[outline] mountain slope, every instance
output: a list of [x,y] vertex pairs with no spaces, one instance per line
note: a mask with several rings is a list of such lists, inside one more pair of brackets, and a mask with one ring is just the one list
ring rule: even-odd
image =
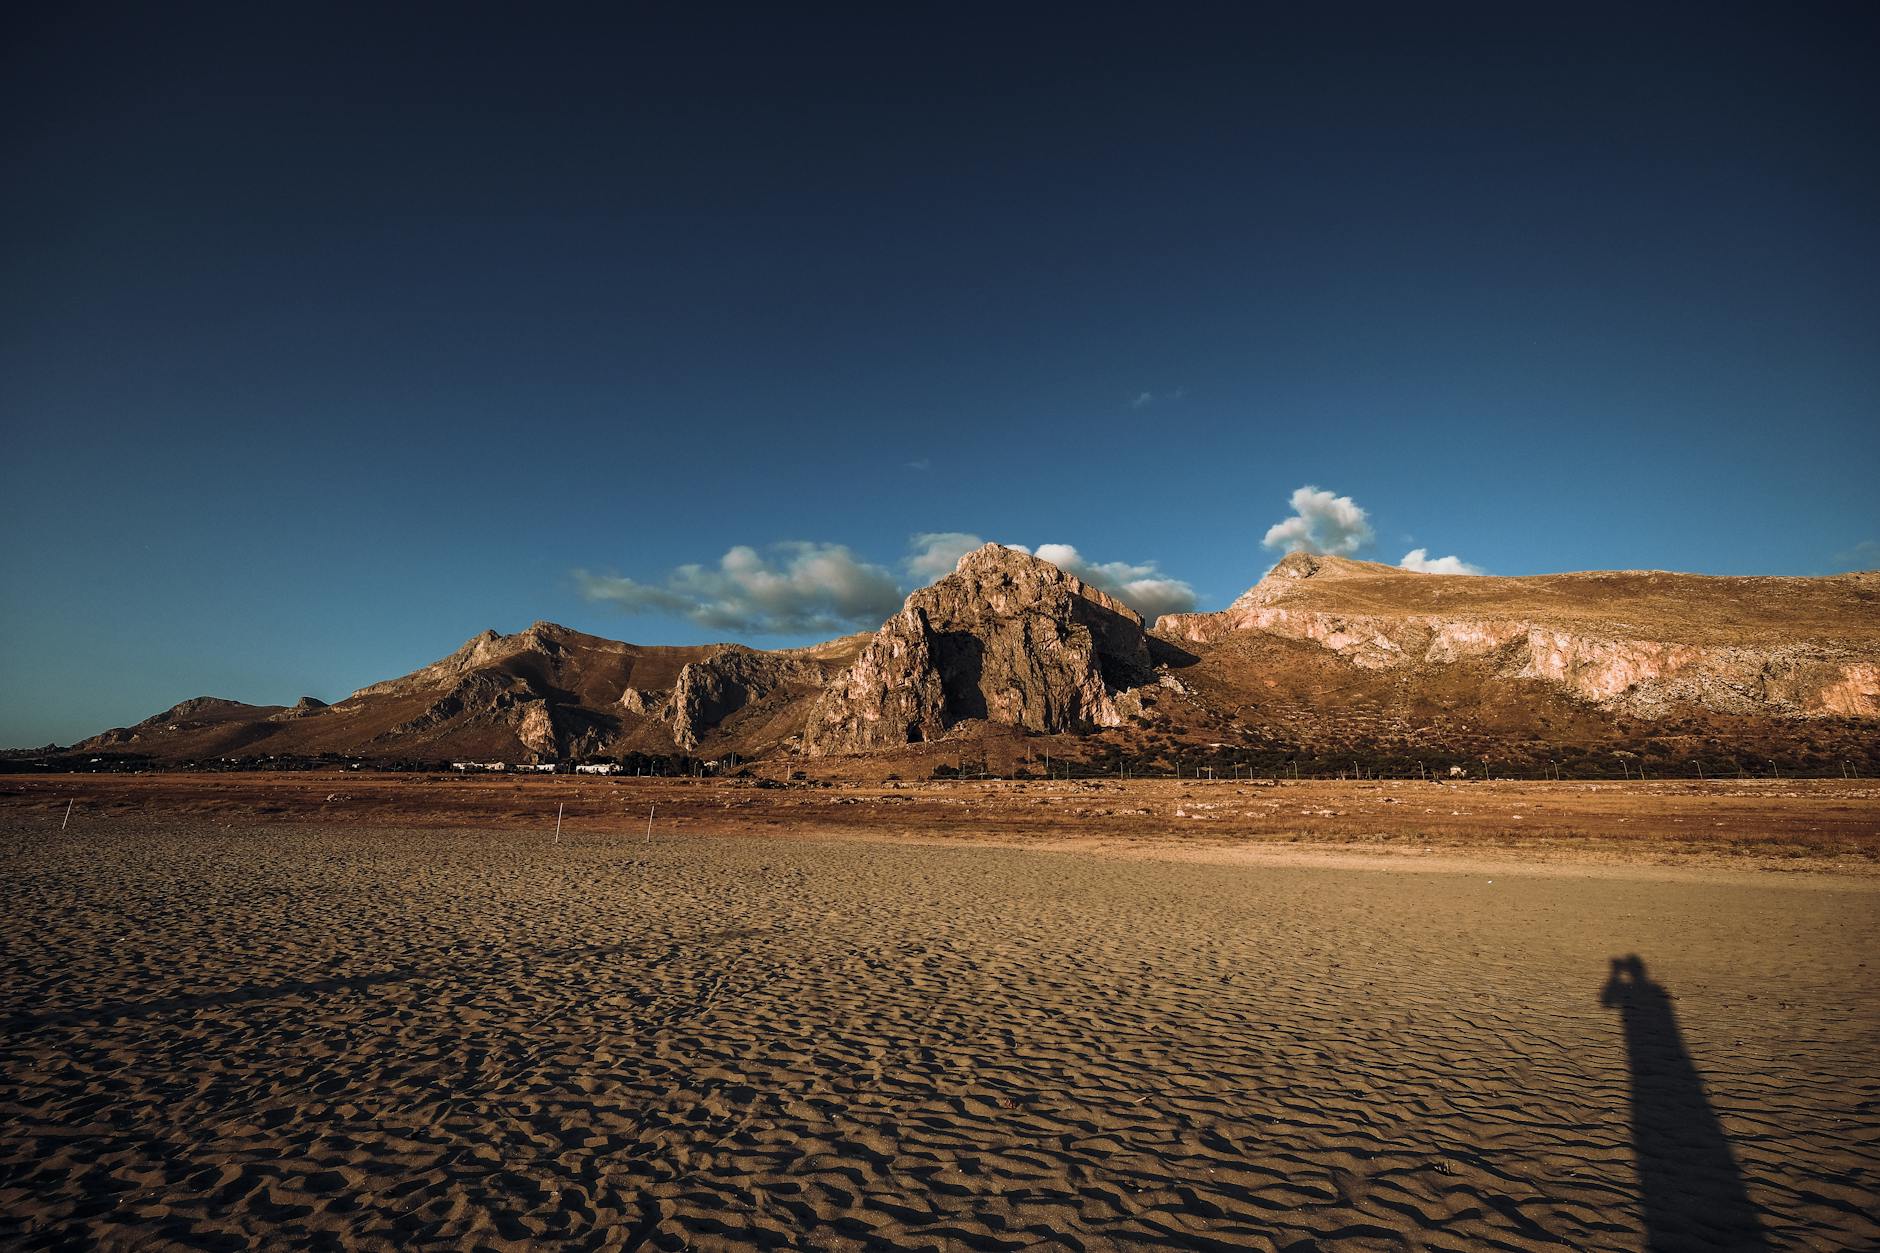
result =
[[1394,760],[1414,773],[1418,761],[1613,762],[1649,751],[1692,762],[1785,760],[1818,770],[1873,759],[1880,722],[1880,573],[1817,578],[1717,578],[1656,572],[1583,573],[1517,578],[1430,575],[1333,557],[1291,556],[1222,612],[1164,616],[1151,633],[1131,609],[1033,556],[988,544],[907,602],[879,631],[797,650],[763,651],[732,644],[642,647],[542,623],[508,636],[487,630],[437,662],[325,706],[309,697],[283,708],[201,697],[78,745],[85,753],[142,755],[156,761],[337,755],[387,761],[468,758],[520,761],[620,754],[824,758],[909,751],[932,741],[1021,743],[1025,737],[1054,736],[1053,754],[1158,763]]
[[1223,612],[1167,616],[1157,631],[1192,644],[1216,643],[1247,630],[1316,644],[1359,669],[1424,671],[1469,662],[1484,666],[1493,680],[1529,679],[1553,685],[1584,701],[1651,717],[1682,705],[1735,714],[1880,716],[1880,574],[1856,574],[1824,578],[1726,578],[1647,571],[1604,572],[1511,578],[1425,574],[1345,559],[1294,554]]
[[373,684],[330,706],[256,707],[216,701],[216,718],[159,716],[131,728],[112,730],[78,745],[82,750],[131,750],[168,760],[236,755],[310,756],[326,753],[382,759],[487,758],[512,761],[637,752],[657,755],[696,750],[709,741],[747,756],[766,751],[802,729],[802,711],[777,728],[778,715],[814,700],[826,676],[850,660],[859,641],[836,641],[810,649],[764,655],[737,645],[674,647],[640,646],[594,637],[547,622],[507,636],[486,630],[445,658],[399,678]]

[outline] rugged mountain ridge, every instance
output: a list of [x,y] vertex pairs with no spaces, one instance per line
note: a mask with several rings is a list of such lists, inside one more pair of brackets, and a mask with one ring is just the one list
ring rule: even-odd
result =
[[731,725],[734,751],[763,751],[800,732],[803,713],[826,679],[851,658],[860,640],[838,640],[810,649],[768,654],[733,644],[686,647],[639,647],[540,622],[512,635],[485,630],[447,656],[404,676],[370,685],[329,706],[308,697],[287,708],[199,698],[131,727],[114,729],[76,745],[84,751],[137,751],[165,759],[334,753],[371,758],[545,760],[636,752],[652,756],[698,752],[718,732]]
[[132,726],[112,729],[84,741],[76,747],[103,750],[140,742],[149,737],[206,731],[234,724],[239,725],[261,719],[280,717],[289,711],[282,706],[258,706],[218,697],[204,696],[185,700]]
[[1312,643],[1363,669],[1436,668],[1467,662],[1485,663],[1497,678],[1547,683],[1595,705],[1651,718],[1683,705],[1732,714],[1880,717],[1880,574],[1858,574],[1821,578],[1716,578],[1651,571],[1606,572],[1514,578],[1426,574],[1334,557],[1293,554],[1223,612],[1166,616],[1157,631],[1190,644],[1213,644],[1247,630]]
[[1804,744],[1820,763],[1871,746],[1880,727],[1880,573],[1814,578],[1722,578],[1638,571],[1505,578],[1428,575],[1334,557],[1290,556],[1222,612],[1164,616],[1151,632],[1137,614],[1096,588],[1030,555],[989,545],[965,556],[954,572],[915,593],[878,631],[799,650],[763,651],[732,644],[646,648],[541,623],[509,635],[486,630],[440,660],[326,706],[309,696],[285,708],[201,697],[78,745],[83,752],[137,754],[156,761],[331,754],[386,760],[563,759],[591,756],[890,757],[940,740],[1067,735],[1053,750],[1165,760],[1200,752],[1336,759],[1340,754],[1515,751],[1542,763],[1569,751],[1612,754],[1642,737],[1681,736],[1686,746]]

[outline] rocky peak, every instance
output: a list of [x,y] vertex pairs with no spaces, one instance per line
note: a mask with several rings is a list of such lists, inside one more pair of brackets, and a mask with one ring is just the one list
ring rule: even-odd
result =
[[327,703],[309,695],[304,695],[295,704],[275,715],[274,719],[278,721],[286,721],[308,716],[328,708]]
[[831,683],[812,711],[804,742],[811,753],[841,752],[936,738],[958,722],[977,718],[1051,733],[1120,723],[1112,693],[1150,680],[1153,664],[1142,619],[1133,610],[1046,561],[992,543],[965,555],[953,573],[910,595],[902,611],[883,626],[850,669]]
[[601,640],[546,621],[539,621],[522,631],[506,635],[489,628],[472,637],[450,655],[403,677],[375,684],[353,693],[348,702],[370,696],[407,694],[450,688],[471,673],[527,653],[555,656],[577,643],[617,650],[625,646],[611,641]]
[[1287,554],[1267,573],[1266,578],[1311,578],[1326,568],[1327,560],[1324,556],[1301,551]]
[[[1317,589],[1328,583],[1364,579],[1403,579],[1425,577],[1398,567],[1330,555],[1295,552],[1285,556],[1256,584],[1236,599],[1230,609],[1273,604]],[[1158,630],[1175,627],[1178,633],[1182,621],[1204,615],[1165,615],[1173,621],[1158,622]]]
[[182,701],[167,710],[152,717],[148,722],[184,722],[236,715],[251,711],[256,707],[234,700],[209,696],[202,696]]

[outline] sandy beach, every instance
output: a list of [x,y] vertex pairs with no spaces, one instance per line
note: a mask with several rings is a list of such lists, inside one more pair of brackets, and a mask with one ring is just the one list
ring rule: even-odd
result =
[[1336,865],[1187,861],[989,847],[585,829],[380,826],[100,812],[62,833],[37,804],[6,809],[0,1240],[19,1247],[464,1247],[940,1249],[1406,1249],[1873,1248],[1880,1135],[1880,908],[1871,876],[1671,873],[1651,865],[1534,874],[1437,859],[1410,872],[1386,859]]

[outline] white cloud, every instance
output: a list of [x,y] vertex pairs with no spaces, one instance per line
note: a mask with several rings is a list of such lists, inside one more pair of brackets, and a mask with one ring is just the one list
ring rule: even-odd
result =
[[[715,565],[682,564],[654,583],[576,569],[573,573],[582,596],[631,614],[668,613],[714,630],[753,635],[796,635],[834,632],[876,626],[900,608],[905,596],[893,572],[862,560],[844,545],[787,541],[761,550],[744,544],[730,548]],[[1126,603],[1148,618],[1195,609],[1197,596],[1188,583],[1162,575],[1154,563],[1090,562],[1069,544],[1039,545],[1035,554]],[[913,535],[904,568],[922,586],[952,572],[961,557],[986,543],[979,536],[959,531]],[[1034,551],[1019,545],[1008,545],[1018,551]]]
[[[1193,611],[1198,603],[1196,593],[1188,583],[1162,575],[1155,563],[1091,562],[1069,544],[1045,544],[1032,548],[1018,544],[1006,544],[1015,551],[1028,552],[1120,600],[1151,620],[1165,613]],[[906,563],[910,574],[926,583],[952,572],[960,557],[982,546],[986,541],[971,533],[947,532],[913,536],[913,551]]]
[[1066,544],[1042,544],[1033,551],[1034,555],[1110,594],[1151,620],[1168,613],[1191,612],[1197,607],[1196,593],[1189,583],[1162,575],[1155,563],[1095,562],[1086,559],[1074,546]]
[[1405,554],[1399,563],[1400,568],[1423,573],[1461,575],[1479,575],[1485,573],[1482,569],[1453,555],[1433,558],[1428,556],[1426,549],[1419,547]]
[[906,571],[920,584],[924,585],[952,573],[960,558],[987,542],[976,535],[958,532],[919,533],[910,539],[910,553],[905,562]]
[[608,603],[628,613],[669,612],[711,629],[756,634],[795,635],[875,626],[898,609],[904,599],[894,577],[887,569],[859,560],[845,545],[788,542],[771,545],[764,553],[744,544],[729,549],[714,568],[693,564],[679,566],[658,583],[642,583],[625,577],[574,572],[582,594],[591,600]]
[[1177,388],[1159,394],[1148,391],[1143,391],[1136,395],[1130,402],[1130,407],[1134,409],[1141,409],[1159,403],[1177,401],[1185,397],[1185,388]]
[[1330,555],[1349,556],[1373,540],[1374,536],[1366,511],[1347,496],[1338,496],[1312,485],[1307,485],[1294,490],[1289,500],[1295,514],[1269,528],[1263,539],[1263,546],[1288,553],[1301,552]]

